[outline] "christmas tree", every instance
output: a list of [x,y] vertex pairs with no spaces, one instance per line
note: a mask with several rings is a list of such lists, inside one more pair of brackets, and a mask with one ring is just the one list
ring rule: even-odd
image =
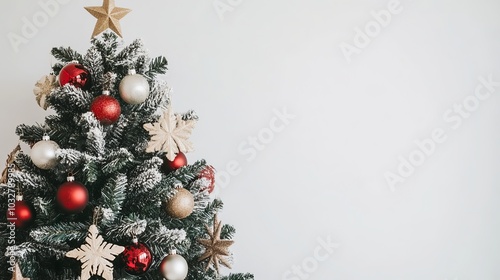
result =
[[41,125],[18,125],[16,132],[22,142],[30,146],[30,152],[23,152],[19,146],[10,155],[2,178],[0,208],[6,215],[1,216],[0,261],[1,279],[38,279],[47,280],[64,279],[157,279],[178,280],[225,279],[242,280],[255,278],[249,274],[232,274],[225,276],[220,275],[220,265],[230,267],[230,250],[235,230],[232,226],[222,224],[216,216],[223,206],[222,201],[210,197],[214,187],[214,168],[202,160],[189,164],[185,155],[193,149],[189,137],[198,118],[193,111],[180,114],[173,111],[170,96],[170,88],[158,76],[166,73],[167,61],[164,57],[150,58],[141,41],[137,40],[122,48],[119,20],[128,13],[128,9],[115,7],[112,0],[104,0],[103,6],[85,8],[98,19],[90,49],[83,55],[70,48],[54,48],[51,53],[58,61],[53,67],[52,72],[37,82],[35,92],[39,105],[45,109],[51,108],[55,114],[48,116]]

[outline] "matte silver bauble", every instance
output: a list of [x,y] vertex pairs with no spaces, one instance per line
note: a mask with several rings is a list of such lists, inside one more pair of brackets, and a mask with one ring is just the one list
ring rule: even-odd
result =
[[56,142],[50,140],[50,136],[44,136],[43,140],[38,142],[32,147],[31,154],[31,158],[33,163],[39,168],[44,170],[48,170],[54,168],[58,163],[56,155],[56,151],[60,148]]
[[124,77],[120,83],[119,88],[119,92],[122,100],[129,104],[135,105],[143,103],[149,96],[150,92],[149,84],[147,80],[143,75],[136,74],[134,70],[130,70],[128,75]]
[[174,249],[169,255],[164,258],[160,266],[160,270],[163,277],[167,280],[183,280],[187,278],[188,272],[188,265],[185,259],[181,256],[176,254]]

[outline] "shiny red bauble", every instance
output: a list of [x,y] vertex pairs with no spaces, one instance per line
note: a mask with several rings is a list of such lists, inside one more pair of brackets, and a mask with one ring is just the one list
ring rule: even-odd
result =
[[152,263],[153,258],[151,252],[147,246],[141,243],[134,243],[134,244],[127,246],[122,254],[122,259],[124,263],[124,268],[126,272],[132,275],[138,276],[143,274],[147,272],[150,267]]
[[200,191],[208,190],[208,193],[212,193],[215,187],[215,169],[213,166],[207,165],[200,173],[198,176],[199,179],[203,179],[208,181],[207,182],[208,186]]
[[76,63],[70,63],[62,68],[59,74],[59,82],[61,86],[68,84],[72,85],[77,88],[85,89],[89,89],[91,86],[91,79],[90,72],[86,69],[80,64]]
[[119,101],[113,97],[105,94],[95,98],[91,105],[91,110],[94,114],[97,120],[98,120],[104,125],[110,125],[116,122],[119,118],[121,114],[121,109]]
[[[24,201],[21,198],[14,203],[14,205],[9,205],[9,209],[7,211],[7,222],[11,222],[14,223],[16,228],[23,228],[30,224],[33,219],[33,211],[31,207]],[[15,207],[10,207],[13,206]]]
[[69,213],[78,213],[84,210],[88,202],[89,196],[88,191],[85,186],[80,183],[76,182],[70,177],[67,182],[61,185],[58,190],[57,195],[57,201],[60,207],[65,211]]
[[176,155],[176,156],[173,161],[171,161],[166,158],[164,158],[163,164],[161,168],[165,173],[169,173],[178,169],[188,164],[187,159],[184,153],[180,152]]

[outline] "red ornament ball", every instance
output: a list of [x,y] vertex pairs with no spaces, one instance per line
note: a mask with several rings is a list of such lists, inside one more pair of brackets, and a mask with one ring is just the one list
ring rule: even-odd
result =
[[75,86],[76,88],[87,89],[91,88],[91,77],[89,71],[84,68],[81,64],[75,63],[70,63],[62,68],[59,74],[59,82],[61,86],[68,84]]
[[165,173],[169,173],[178,169],[188,164],[187,159],[184,153],[180,152],[176,155],[176,156],[173,161],[168,160],[165,156],[163,164],[161,168]]
[[121,109],[119,101],[113,97],[105,94],[95,98],[91,105],[91,110],[94,114],[97,120],[98,120],[104,125],[110,125],[116,122],[119,118],[121,114]]
[[132,275],[137,276],[141,275],[147,272],[151,265],[153,260],[151,252],[148,247],[144,244],[140,243],[135,243],[126,247],[122,255],[122,259],[125,265],[124,269],[128,273]]
[[215,187],[215,169],[213,166],[207,165],[200,173],[198,176],[199,179],[202,179],[207,181],[208,185],[208,187],[201,189],[201,191],[208,190],[209,193],[212,193]]
[[23,228],[31,223],[31,222],[33,218],[33,211],[31,207],[24,201],[23,202],[22,198],[18,200],[15,203],[13,208],[9,207],[7,211],[7,220],[8,222],[12,222],[14,223],[16,228]]
[[57,195],[57,201],[60,207],[64,210],[69,213],[77,213],[83,211],[87,205],[89,196],[88,191],[85,186],[80,183],[74,181],[73,177],[69,177],[67,182],[61,185],[58,190]]

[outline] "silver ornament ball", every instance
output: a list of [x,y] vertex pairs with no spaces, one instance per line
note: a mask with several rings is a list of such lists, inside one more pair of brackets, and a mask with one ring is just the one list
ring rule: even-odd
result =
[[48,170],[54,168],[58,163],[56,155],[56,151],[60,148],[56,142],[50,140],[49,136],[44,136],[43,140],[36,143],[33,147],[31,151],[31,158],[34,164],[39,168],[44,170]]
[[164,258],[160,266],[160,270],[163,277],[167,280],[183,280],[187,278],[188,272],[188,265],[185,259],[181,255],[177,255],[175,251],[172,251],[169,255]]
[[150,88],[147,79],[143,76],[135,73],[135,71],[131,70],[128,75],[124,77],[120,83],[119,88],[119,92],[121,97],[126,103],[134,105],[140,104],[144,102],[149,96],[150,92]]

